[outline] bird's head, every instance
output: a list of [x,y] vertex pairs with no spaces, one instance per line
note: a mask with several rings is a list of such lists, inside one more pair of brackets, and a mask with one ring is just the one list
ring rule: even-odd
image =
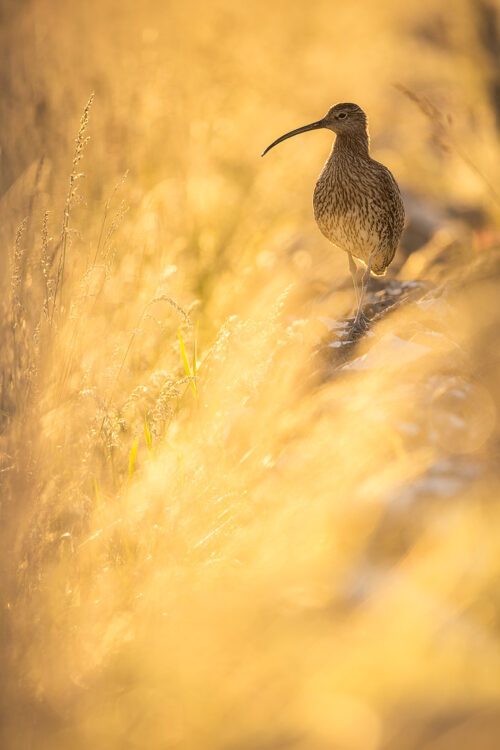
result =
[[357,105],[353,103],[340,103],[331,107],[322,119],[289,132],[279,138],[266,148],[262,155],[263,156],[272,148],[279,143],[291,137],[310,130],[323,129],[328,129],[339,135],[350,135],[357,136],[366,134],[367,122],[366,116],[362,109]]
[[367,119],[365,114],[359,106],[353,103],[340,103],[331,107],[323,119],[323,127],[331,130],[337,134],[349,133],[356,134],[365,132],[367,125]]

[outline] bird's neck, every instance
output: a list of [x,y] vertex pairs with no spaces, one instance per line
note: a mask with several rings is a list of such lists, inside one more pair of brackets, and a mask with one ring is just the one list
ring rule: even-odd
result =
[[369,140],[368,133],[365,131],[358,133],[346,133],[338,134],[336,138],[333,150],[333,155],[336,157],[349,157],[356,156],[368,159],[369,157]]

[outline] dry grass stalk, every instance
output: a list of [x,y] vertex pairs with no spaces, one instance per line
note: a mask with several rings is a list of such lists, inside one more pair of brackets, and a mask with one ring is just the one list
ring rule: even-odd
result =
[[86,134],[89,118],[89,114],[94,98],[94,93],[92,93],[85,107],[81,118],[79,131],[75,140],[76,145],[74,153],[68,191],[65,203],[60,239],[56,251],[60,251],[57,274],[56,274],[52,306],[51,319],[52,324],[57,302],[57,296],[59,292],[59,309],[63,311],[63,287],[65,266],[69,232],[69,225],[71,210],[75,202],[77,196],[78,182],[84,175],[78,171],[79,164],[83,157],[85,146],[89,139]]
[[484,173],[457,142],[452,131],[452,120],[451,116],[445,116],[443,112],[432,102],[427,97],[420,95],[398,82],[394,87],[398,90],[415,104],[431,123],[433,143],[445,152],[454,151],[459,157],[469,168],[473,172],[480,178],[492,200],[500,207],[500,194]]

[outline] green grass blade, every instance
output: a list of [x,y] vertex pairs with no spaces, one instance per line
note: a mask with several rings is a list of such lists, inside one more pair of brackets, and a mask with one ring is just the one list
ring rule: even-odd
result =
[[197,392],[196,385],[193,379],[193,375],[191,371],[187,357],[182,335],[179,328],[178,332],[178,336],[180,344],[181,353],[184,365],[185,371],[187,375],[190,379],[190,386],[196,398],[197,398]]
[[130,454],[129,461],[129,466],[128,470],[129,482],[132,478],[137,454],[138,446],[138,438],[136,437],[133,443]]
[[199,319],[196,324],[195,335],[194,340],[193,363],[193,374],[195,378],[197,374],[197,343],[198,337],[199,323]]
[[153,459],[152,440],[151,432],[148,423],[147,419],[147,415],[145,413],[144,418],[144,431],[146,442],[151,460]]
[[97,478],[94,475],[93,481],[94,489],[96,500],[97,507],[100,508],[102,505],[102,498]]

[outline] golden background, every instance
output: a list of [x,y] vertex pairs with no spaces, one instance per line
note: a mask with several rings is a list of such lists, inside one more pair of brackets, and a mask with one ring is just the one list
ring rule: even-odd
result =
[[[383,2],[279,1],[1,0],[0,5],[0,243],[1,293],[0,498],[2,747],[10,749],[289,750],[494,750],[500,745],[500,567],[499,446],[500,140],[499,7],[485,0]],[[345,255],[323,239],[312,220],[311,190],[332,142],[330,132],[309,133],[285,142],[261,161],[261,151],[280,134],[318,119],[338,101],[355,101],[368,113],[373,156],[391,168],[403,191],[409,226],[385,284],[406,284],[402,302],[381,318],[355,348],[324,363],[324,336],[355,304]]]

